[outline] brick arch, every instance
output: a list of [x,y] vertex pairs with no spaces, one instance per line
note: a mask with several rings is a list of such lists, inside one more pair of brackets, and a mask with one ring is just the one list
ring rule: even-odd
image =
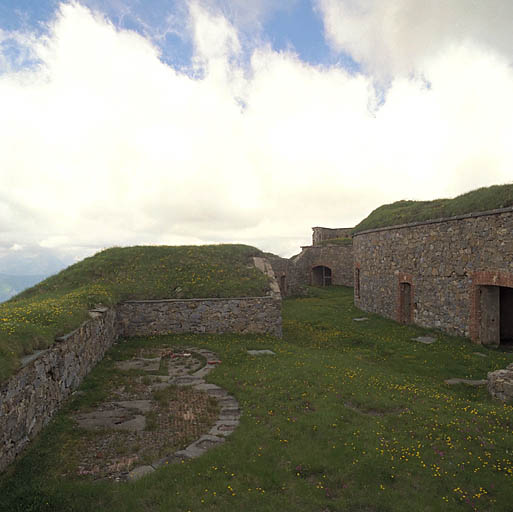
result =
[[476,343],[480,343],[479,334],[479,328],[481,320],[481,307],[479,297],[479,286],[493,286],[513,288],[513,273],[499,270],[488,270],[486,271],[477,271],[472,273],[471,276],[470,293],[471,303],[469,328],[471,340]]

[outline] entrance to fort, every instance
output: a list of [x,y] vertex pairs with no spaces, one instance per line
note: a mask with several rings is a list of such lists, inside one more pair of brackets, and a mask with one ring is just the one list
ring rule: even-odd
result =
[[317,266],[312,269],[311,276],[311,282],[312,286],[330,286],[332,283],[332,273],[330,268],[325,266]]
[[408,324],[412,322],[412,287],[410,283],[406,282],[400,282],[400,292],[399,315],[399,322],[403,324]]
[[504,345],[513,347],[513,288],[498,286],[479,286],[479,304],[480,314],[479,337],[481,344],[495,346]]

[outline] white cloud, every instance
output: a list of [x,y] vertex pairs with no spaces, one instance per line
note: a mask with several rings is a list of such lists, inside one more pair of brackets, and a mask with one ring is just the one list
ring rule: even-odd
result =
[[500,53],[511,61],[513,57],[513,32],[510,27],[513,16],[513,3],[509,0],[372,0],[315,0],[324,20],[327,38],[335,49],[348,52],[357,60],[365,65],[369,71],[382,79],[397,75],[417,72],[425,60],[443,54],[448,47],[469,44],[479,45],[483,49]]
[[180,73],[159,61],[159,52],[149,41],[132,32],[118,30],[102,17],[77,4],[65,4],[46,39],[27,39],[29,47],[41,60],[40,66],[25,72],[6,71],[0,78],[0,246],[36,246],[69,259],[76,255],[85,256],[103,247],[141,243],[173,243],[246,242],[282,254],[293,254],[310,241],[310,225],[351,226],[378,205],[402,198],[429,198],[452,195],[480,186],[511,181],[513,126],[513,72],[506,58],[473,44],[452,45],[436,56],[425,56],[422,71],[430,83],[398,75],[390,84],[385,103],[378,108],[371,76],[348,74],[343,68],[316,68],[302,62],[293,54],[275,52],[266,46],[255,48],[248,69],[238,63],[240,43],[235,27],[217,13],[194,2],[188,23],[194,37],[197,78]]

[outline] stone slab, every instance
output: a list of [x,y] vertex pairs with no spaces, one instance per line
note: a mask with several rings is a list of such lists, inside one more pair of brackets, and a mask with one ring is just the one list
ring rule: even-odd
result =
[[115,366],[121,370],[141,370],[151,372],[159,371],[161,358],[158,357],[156,358],[147,359],[143,358],[137,358],[129,360],[116,362]]
[[435,342],[436,340],[437,339],[429,336],[417,336],[419,337],[411,338],[412,341],[416,341],[420,343],[427,344],[431,344]]
[[276,355],[275,352],[272,351],[268,349],[265,349],[261,350],[248,350],[247,353],[251,355],[257,356],[264,355]]
[[129,480],[136,480],[146,475],[154,472],[155,470],[152,466],[146,465],[144,466],[140,466],[135,468],[131,471],[129,472],[128,477]]
[[449,385],[464,384],[470,386],[474,386],[474,387],[486,385],[489,382],[485,379],[479,380],[473,380],[458,378],[452,378],[450,379],[446,379],[444,382]]

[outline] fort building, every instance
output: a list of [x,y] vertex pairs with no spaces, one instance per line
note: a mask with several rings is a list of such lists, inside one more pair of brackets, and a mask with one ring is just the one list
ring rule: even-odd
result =
[[353,235],[354,267],[354,304],[361,309],[388,317],[405,324],[411,323],[430,328],[439,328],[450,334],[468,337],[477,343],[490,346],[513,342],[513,207],[440,219],[368,230]]

